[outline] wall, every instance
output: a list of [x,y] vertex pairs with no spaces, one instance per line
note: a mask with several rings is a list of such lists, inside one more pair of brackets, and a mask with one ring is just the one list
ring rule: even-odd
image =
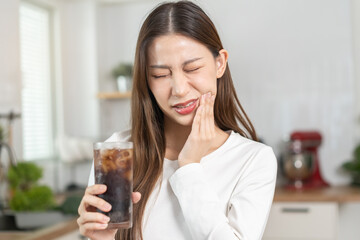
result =
[[99,133],[99,108],[96,96],[98,90],[97,79],[97,67],[96,16],[96,5],[95,1],[89,0],[78,0],[74,1],[61,1],[59,10],[60,14],[61,38],[62,72],[63,95],[64,117],[64,133],[72,136],[93,137],[98,137]]
[[[334,185],[343,184],[349,181],[348,176],[343,174],[339,168],[342,162],[349,159],[356,141],[359,137],[356,133],[356,117],[359,113],[356,97],[359,92],[354,77],[353,43],[350,0],[326,0],[306,1],[302,0],[288,1],[281,0],[263,1],[220,1],[197,1],[209,14],[218,29],[225,47],[230,52],[229,63],[239,98],[254,124],[260,136],[279,153],[281,142],[292,130],[320,130],[324,139],[320,151],[320,157],[324,178]],[[133,59],[137,34],[144,17],[159,1],[139,1],[113,5],[101,5],[99,12],[99,43],[102,47],[99,51],[99,82],[100,86],[110,81],[108,73],[117,62]],[[123,119],[129,107],[126,102],[111,103],[116,119]],[[109,133],[123,128],[125,124],[115,123],[101,125],[101,132]],[[107,121],[108,114],[101,117],[102,122]]]
[[[224,35],[230,37],[225,40],[232,56],[230,66],[237,66],[233,72],[236,86],[241,99],[259,132],[271,146],[278,147],[281,139],[292,131],[299,129],[318,129],[322,134],[324,138],[323,144],[320,150],[320,158],[324,177],[332,184],[342,184],[349,180],[338,171],[339,167],[344,160],[348,159],[354,143],[354,86],[351,41],[351,29],[349,1],[319,1],[242,1],[237,8],[238,14],[230,10],[228,19],[239,22],[238,31],[232,31],[228,28],[223,29]],[[220,26],[230,26],[230,20],[222,22]]]
[[356,0],[351,0],[351,5],[352,27],[353,45],[354,68],[355,78],[355,85],[354,89],[355,97],[355,106],[354,110],[355,114],[355,120],[356,122],[357,120],[356,141],[359,145],[360,141],[360,1]]
[[[7,114],[12,110],[19,114],[21,107],[21,80],[20,65],[19,32],[17,27],[12,27],[19,25],[19,1],[0,1],[0,114]],[[13,145],[18,155],[22,156],[22,135],[20,130],[22,125],[21,123],[21,119],[15,119],[13,127]],[[8,124],[2,118],[1,123],[4,124]]]
[[[352,33],[353,56],[354,62],[354,70],[355,86],[353,90],[355,96],[354,113],[355,111],[354,121],[359,123],[355,125],[354,131],[355,139],[355,143],[360,144],[360,1],[356,0],[351,0],[351,11]],[[349,203],[340,205],[340,216],[339,236],[343,239],[354,240],[359,238],[360,234],[360,228],[358,227],[358,223],[360,220],[360,203]]]

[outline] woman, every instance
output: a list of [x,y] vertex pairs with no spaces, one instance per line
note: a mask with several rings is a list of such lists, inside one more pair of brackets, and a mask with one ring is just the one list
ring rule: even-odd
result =
[[[214,25],[205,13],[196,4],[186,1],[162,4],[152,11],[143,24],[139,34],[135,56],[132,101],[132,131],[114,133],[107,141],[130,140],[134,143],[134,195],[134,221],[132,229],[119,229],[115,239],[143,239],[147,240],[176,239],[212,239],[216,240],[239,239],[261,239],[266,223],[273,197],[276,177],[276,159],[271,148],[257,142],[255,130],[239,102],[233,85],[227,61],[228,53],[223,47]],[[79,208],[79,219],[80,233],[92,239],[113,239],[117,230],[106,230],[108,219],[100,213],[95,212],[96,207],[107,212],[112,207],[104,201],[94,195],[106,192],[106,185],[93,185],[93,172],[88,187]]]

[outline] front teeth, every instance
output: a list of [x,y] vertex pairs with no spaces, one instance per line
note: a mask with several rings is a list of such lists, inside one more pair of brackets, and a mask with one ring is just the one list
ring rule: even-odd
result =
[[194,102],[191,102],[184,106],[177,106],[177,108],[184,108],[188,107],[196,101],[192,101]]

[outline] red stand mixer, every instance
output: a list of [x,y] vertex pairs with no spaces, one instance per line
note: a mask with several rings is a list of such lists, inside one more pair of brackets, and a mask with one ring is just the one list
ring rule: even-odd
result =
[[287,151],[282,161],[282,165],[285,176],[288,178],[289,182],[285,186],[285,188],[290,189],[296,190],[301,189],[310,189],[329,186],[329,184],[324,181],[321,175],[318,154],[318,148],[321,144],[322,137],[320,133],[315,131],[298,131],[291,133],[290,140]]

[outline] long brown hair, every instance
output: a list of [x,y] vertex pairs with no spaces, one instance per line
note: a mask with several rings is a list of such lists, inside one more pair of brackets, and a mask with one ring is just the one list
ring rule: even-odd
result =
[[[155,8],[147,17],[142,26],[138,37],[134,65],[133,87],[131,104],[132,110],[131,123],[132,127],[131,134],[134,147],[134,191],[139,191],[142,195],[140,202],[134,205],[133,212],[133,228],[124,230],[120,229],[117,234],[116,239],[120,240],[139,239],[143,239],[142,234],[142,222],[146,204],[151,193],[163,170],[163,161],[165,154],[164,117],[147,83],[147,49],[155,38],[164,35],[174,33],[181,34],[196,40],[205,45],[212,53],[214,57],[218,56],[220,51],[223,47],[215,26],[203,10],[195,4],[189,1],[180,1],[176,2],[164,3]],[[229,68],[227,65],[224,75],[217,80],[217,96],[214,107],[214,114],[215,122],[219,128],[225,131],[230,130],[237,132],[243,136],[257,140],[256,132],[254,128],[242,107],[237,97],[233,84]]]

